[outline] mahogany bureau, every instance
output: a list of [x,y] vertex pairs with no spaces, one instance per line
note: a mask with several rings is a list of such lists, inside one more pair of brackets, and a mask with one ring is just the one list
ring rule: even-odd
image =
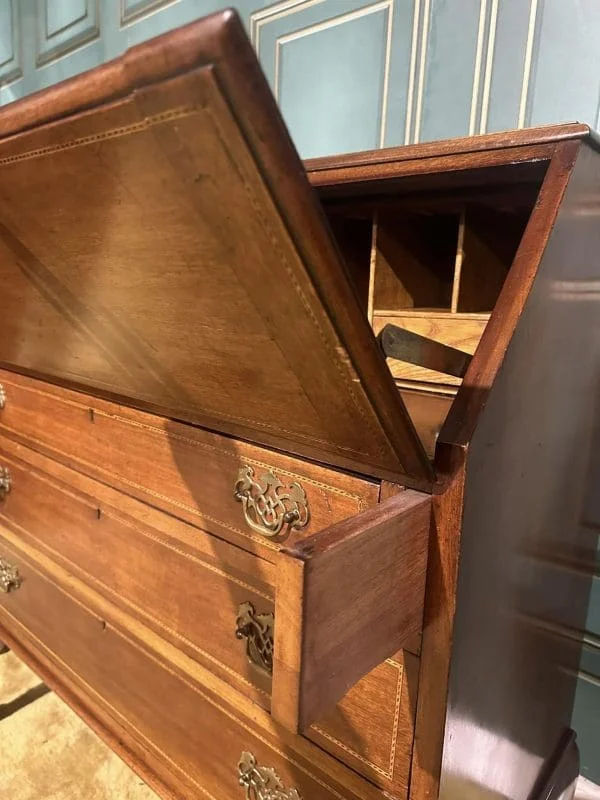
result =
[[583,628],[590,580],[567,565],[590,545],[585,520],[591,482],[590,453],[598,443],[599,156],[588,128],[574,124],[300,162],[238,18],[228,10],[133,49],[112,63],[1,109],[0,124],[0,635],[164,798],[350,800],[464,798],[558,798],[578,772],[577,747],[569,726],[579,653],[570,632]]

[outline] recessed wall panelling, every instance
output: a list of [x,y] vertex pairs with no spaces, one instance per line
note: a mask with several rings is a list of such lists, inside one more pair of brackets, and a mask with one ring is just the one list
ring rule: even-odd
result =
[[263,4],[254,0],[240,0],[236,2],[226,2],[222,0],[113,0],[116,12],[115,19],[118,23],[118,29],[114,34],[114,39],[119,42],[121,51],[136,44],[214,12],[232,6],[236,8],[246,23],[252,10]]
[[490,35],[493,40],[489,95],[487,99],[487,114],[484,107],[482,114],[484,124],[480,128],[481,132],[506,130],[518,127],[522,108],[524,113],[530,63],[531,47],[535,30],[535,12],[532,16],[529,0],[499,0],[490,22]]
[[120,24],[126,24],[142,16],[155,11],[169,4],[172,0],[120,0]]
[[87,0],[49,0],[45,3],[46,13],[46,38],[51,38],[64,30],[73,26],[85,19],[88,13],[88,4]]
[[[246,25],[301,156],[308,157],[576,119],[600,127],[600,0],[232,0],[0,0],[0,103],[6,103],[91,68],[148,39],[233,4]],[[593,584],[573,725],[577,728],[584,774],[600,783],[600,576]],[[592,458],[584,521],[590,534],[590,554],[595,550],[600,523],[600,458]],[[591,444],[592,453],[600,453],[600,442]]]
[[[600,558],[596,563],[596,568],[599,574],[599,576],[594,579],[590,596],[590,601],[586,626],[589,632],[600,638]],[[598,670],[597,674],[600,681],[600,658],[598,661]]]
[[21,74],[20,52],[19,11],[16,0],[0,0],[0,84],[5,84],[18,78]]
[[282,2],[250,16],[250,28],[261,63],[276,96],[301,156],[307,157],[338,152],[376,148],[383,145],[400,144],[405,141],[408,99],[412,90],[411,75],[414,3],[392,0],[370,3],[363,0],[306,0],[306,2]]
[[415,125],[415,140],[421,141],[468,135],[478,131],[481,93],[486,82],[487,48],[491,3],[484,0],[424,0],[425,12],[423,42],[420,58],[424,67],[424,78],[419,87],[420,96]]
[[100,32],[99,19],[98,0],[37,0],[38,47],[36,61],[38,67],[60,58],[98,37]]
[[600,710],[600,678],[586,670],[589,660],[593,659],[597,662],[599,657],[588,650],[583,654],[581,678],[578,682],[575,700],[572,724],[577,732],[577,742],[580,750],[581,768],[581,773],[590,780],[600,784],[599,730]]
[[570,121],[575,119],[587,122],[594,126],[598,124],[598,104],[600,88],[600,2],[593,0],[538,0],[536,48],[533,59],[528,115],[524,123],[532,125],[554,121]]
[[[379,147],[384,136],[386,64],[389,53],[380,45],[387,40],[387,30],[389,23],[389,6],[380,8],[365,15],[343,17],[332,26],[315,26],[282,38],[277,42],[275,87],[282,111],[301,153],[307,157],[344,150],[360,150]],[[381,92],[352,90],[366,81],[374,87],[380,87]],[[316,120],[328,119],[325,125],[315,126]],[[326,84],[322,80],[323,72],[330,77]]]

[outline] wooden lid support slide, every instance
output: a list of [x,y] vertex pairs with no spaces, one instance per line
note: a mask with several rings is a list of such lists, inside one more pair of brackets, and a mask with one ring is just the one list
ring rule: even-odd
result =
[[405,490],[377,506],[306,539],[293,548],[280,550],[277,566],[274,663],[272,695],[272,717],[293,733],[303,731],[329,711],[360,678],[403,647],[409,638],[420,633],[422,626],[427,550],[431,511],[431,496],[412,490]]

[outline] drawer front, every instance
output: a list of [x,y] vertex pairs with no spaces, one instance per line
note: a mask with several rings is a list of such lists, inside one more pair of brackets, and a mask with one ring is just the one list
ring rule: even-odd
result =
[[199,429],[0,370],[0,381],[6,396],[0,415],[0,433],[20,440],[87,474],[264,557],[273,559],[281,544],[291,545],[296,540],[356,514],[378,502],[379,486],[372,482],[327,469]]
[[10,490],[0,503],[0,523],[29,539],[87,583],[140,619],[192,657],[200,661],[265,707],[269,706],[271,676],[249,663],[244,642],[236,638],[236,619],[241,605],[250,603],[260,614],[273,614],[273,565],[156,511],[146,510],[142,504],[71,470],[17,443],[6,440],[0,443],[0,464],[10,475]]
[[[249,637],[238,639],[235,634],[239,608],[250,602],[260,621],[274,610],[275,566],[185,524],[49,459],[17,442],[4,439],[0,444],[0,466],[9,470],[11,489],[0,504],[0,524],[34,546],[81,580],[267,710],[270,705],[271,676],[250,661],[246,652],[250,642],[264,643],[253,626]],[[414,701],[418,676],[418,659],[405,651],[379,665],[349,691],[335,709],[306,732],[308,738],[384,789],[401,797],[406,794],[412,745]]]
[[399,798],[407,797],[413,741],[419,666],[419,658],[403,650],[378,666],[349,691],[331,714],[311,727],[306,736],[392,796]]
[[268,776],[265,768],[274,769],[283,786],[281,800],[340,800],[377,799],[377,791],[329,758],[331,772],[323,773],[319,768],[324,756],[295,755],[286,742],[241,714],[202,685],[179,674],[137,640],[110,623],[89,594],[83,603],[71,584],[66,591],[37,566],[35,560],[0,539],[1,556],[19,573],[20,587],[0,596],[0,625],[54,673],[55,680],[82,701],[89,712],[111,729],[112,735],[136,748],[143,764],[151,764],[179,799],[205,797],[222,800],[268,800],[268,791],[246,794],[244,782],[251,778],[258,787]]

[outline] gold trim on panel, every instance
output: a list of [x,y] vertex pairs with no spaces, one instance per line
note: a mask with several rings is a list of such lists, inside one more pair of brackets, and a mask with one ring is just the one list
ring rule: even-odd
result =
[[479,102],[479,94],[483,56],[484,37],[486,24],[487,12],[487,0],[480,0],[479,18],[473,79],[471,103],[469,122],[469,135],[474,135],[476,130],[477,116],[477,110]]
[[413,24],[411,42],[409,77],[407,91],[407,95],[405,119],[405,127],[404,144],[410,144],[414,101],[418,42],[419,26],[421,6],[421,0],[413,0]]
[[381,122],[380,131],[380,140],[379,145],[382,149],[385,145],[385,138],[387,126],[389,93],[391,63],[392,43],[394,12],[394,0],[389,0],[387,19],[386,44],[384,72],[382,88]]
[[431,16],[431,0],[424,0],[422,20],[420,53],[419,60],[418,86],[416,96],[416,104],[413,143],[418,143],[420,138],[422,119],[426,69],[427,59],[427,53],[429,37],[429,28]]
[[281,51],[283,46],[291,42],[338,26],[345,23],[366,17],[383,10],[387,10],[387,23],[385,53],[384,73],[381,89],[381,98],[382,106],[380,126],[379,146],[383,147],[385,139],[385,133],[387,121],[387,109],[390,67],[391,59],[392,31],[394,8],[394,0],[381,0],[374,3],[344,14],[329,18],[289,33],[277,38],[275,46],[275,61],[273,90],[276,100],[280,101],[280,73]]
[[57,29],[52,33],[49,32],[48,25],[48,0],[38,0],[38,10],[41,6],[43,9],[43,15],[45,23],[45,34],[46,40],[48,40],[86,19],[89,15],[89,2],[86,2],[85,10],[83,14]]
[[537,21],[538,0],[530,0],[530,12],[525,54],[519,111],[517,127],[522,128],[525,126],[529,93],[529,89],[531,73],[533,50]]
[[282,2],[276,3],[264,9],[257,10],[250,15],[250,38],[258,57],[260,50],[260,34],[261,28],[268,24],[277,20],[311,7],[319,5],[327,0],[282,0]]
[[487,128],[491,85],[495,52],[495,41],[497,29],[499,0],[492,0],[489,25],[485,68],[484,75],[484,84],[481,102],[481,109],[479,129],[479,133],[483,134],[487,132]]
[[21,61],[22,55],[20,22],[20,6],[15,4],[15,0],[10,0],[11,34],[11,53],[9,57],[0,64],[0,70],[14,62],[14,67],[3,76],[0,77],[0,88],[5,88],[15,81],[23,77],[23,70]]
[[141,7],[131,11],[127,9],[126,0],[120,0],[119,27],[122,28],[132,23],[140,20],[166,8],[171,5],[175,4],[180,0],[149,0]]

